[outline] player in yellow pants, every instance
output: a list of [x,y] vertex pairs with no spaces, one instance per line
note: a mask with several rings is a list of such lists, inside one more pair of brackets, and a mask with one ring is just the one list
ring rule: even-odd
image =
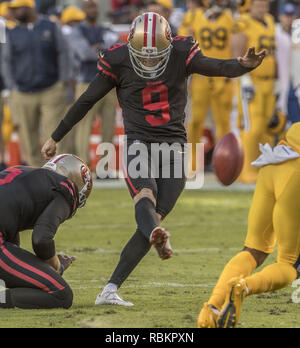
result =
[[[230,131],[230,117],[232,108],[233,94],[233,86],[232,81],[222,77],[210,78],[203,76],[193,76],[191,84],[192,106],[192,118],[188,127],[188,142],[193,144],[192,159],[192,168],[196,170],[196,144],[200,142],[202,138],[205,122],[209,108],[211,108],[216,129],[216,140],[219,141],[224,135]],[[179,35],[191,35],[198,41],[204,55],[216,58],[225,59],[231,58],[230,38],[235,22],[232,12],[228,7],[230,2],[226,0],[210,0],[206,2],[207,8],[198,8],[188,11],[184,18],[182,26],[179,29]]]
[[200,142],[204,129],[205,120],[209,109],[211,107],[214,123],[216,126],[216,138],[218,142],[226,133],[230,132],[230,116],[232,108],[233,92],[233,83],[225,78],[210,78],[198,75],[193,77],[192,86],[192,104],[193,116],[188,128],[189,143],[193,144],[194,147],[193,152],[193,168],[195,169],[196,160],[195,156],[196,152],[195,150],[196,144]]
[[267,50],[267,56],[264,62],[257,71],[251,72],[240,79],[240,104],[242,99],[244,100],[243,109],[240,105],[240,113],[247,117],[248,112],[250,120],[249,129],[244,130],[241,136],[245,155],[244,166],[239,181],[246,183],[255,183],[257,178],[258,170],[251,166],[251,162],[255,160],[259,153],[259,143],[265,143],[268,130],[268,125],[275,110],[275,85],[276,69],[275,50],[276,46],[275,41],[275,22],[273,17],[268,13],[270,0],[252,0],[249,13],[241,15],[235,25],[231,39],[231,45],[232,53],[234,57],[240,56],[246,49],[248,45]]
[[[244,250],[236,255],[225,267],[209,300],[204,306],[198,318],[198,327],[235,327],[239,319],[242,302],[246,296],[277,290],[290,285],[297,277],[300,267],[300,196],[299,192],[300,184],[300,156],[296,159],[287,159],[283,162],[278,164],[269,164],[260,169],[256,188],[248,219],[248,233],[246,238]],[[282,151],[292,151],[294,155],[300,154],[300,123],[295,123],[286,134],[286,141],[282,141],[280,145],[287,145]],[[267,266],[260,272],[250,275],[254,270],[261,265],[269,254],[273,252],[276,245],[278,245],[277,263]]]
[[249,103],[250,131],[242,130],[241,135],[244,151],[244,165],[243,170],[239,179],[241,182],[248,183],[256,183],[258,172],[257,168],[251,167],[251,162],[255,160],[259,155],[259,143],[265,144],[267,142],[274,146],[274,138],[268,132],[268,126],[275,109],[275,96],[273,92],[273,80],[258,80],[253,79],[256,87],[256,91],[254,99]]

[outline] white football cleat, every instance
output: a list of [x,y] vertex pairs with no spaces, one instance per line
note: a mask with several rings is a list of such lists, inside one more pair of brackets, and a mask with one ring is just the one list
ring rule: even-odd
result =
[[106,291],[106,292],[99,294],[97,298],[96,297],[95,305],[117,305],[122,306],[129,307],[133,306],[133,303],[125,301],[124,301],[118,293],[117,291]]

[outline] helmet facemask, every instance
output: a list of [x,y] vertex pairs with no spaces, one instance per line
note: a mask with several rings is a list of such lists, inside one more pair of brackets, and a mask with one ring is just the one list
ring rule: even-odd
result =
[[84,185],[79,192],[79,208],[81,208],[85,206],[87,199],[91,191],[92,179],[91,174],[87,166],[86,165],[82,165],[81,170],[81,175],[85,183]]

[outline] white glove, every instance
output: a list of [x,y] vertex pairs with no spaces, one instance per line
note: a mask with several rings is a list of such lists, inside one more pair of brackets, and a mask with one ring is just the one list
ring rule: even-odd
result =
[[244,74],[246,75],[241,76],[240,80],[241,86],[242,98],[247,100],[248,102],[252,101],[255,96],[255,87],[253,83],[249,74]]
[[259,144],[259,148],[262,154],[253,162],[251,164],[252,166],[257,167],[262,167],[271,164],[277,164],[285,162],[290,160],[295,159],[300,157],[300,155],[289,147],[285,145],[279,145],[273,148],[269,145],[271,144],[266,143],[265,145]]

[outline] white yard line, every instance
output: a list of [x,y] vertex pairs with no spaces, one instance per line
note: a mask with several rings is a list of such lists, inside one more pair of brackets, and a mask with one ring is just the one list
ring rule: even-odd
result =
[[[192,284],[175,283],[172,283],[148,282],[150,283],[138,285],[126,285],[122,286],[122,289],[137,289],[158,288],[191,288],[211,288],[215,286],[215,283]],[[100,283],[97,285],[72,286],[73,291],[74,290],[81,290],[96,289],[100,289],[104,288],[106,284]],[[81,282],[85,284],[89,283],[95,283],[98,281],[94,280],[89,281],[83,280],[85,281],[73,280],[68,280],[68,283],[72,284],[73,283],[79,283]]]
[[[213,173],[207,173],[205,175],[203,188],[199,190],[210,191],[227,191],[246,192],[250,191],[251,193],[255,188],[255,184],[244,184],[236,182],[231,185],[226,187],[220,184],[215,177]],[[94,188],[103,189],[127,189],[124,179],[117,179],[115,180],[94,180]]]
[[[173,249],[174,253],[182,254],[186,254],[205,253],[203,254],[211,253],[215,253],[224,252],[224,249],[218,248],[199,248],[195,249]],[[120,254],[122,250],[99,249],[87,251],[83,249],[82,251],[78,250],[74,251],[74,253],[78,253],[97,254]],[[240,250],[240,248],[228,248],[225,250],[234,252]],[[154,250],[149,252],[153,253],[157,253]]]

